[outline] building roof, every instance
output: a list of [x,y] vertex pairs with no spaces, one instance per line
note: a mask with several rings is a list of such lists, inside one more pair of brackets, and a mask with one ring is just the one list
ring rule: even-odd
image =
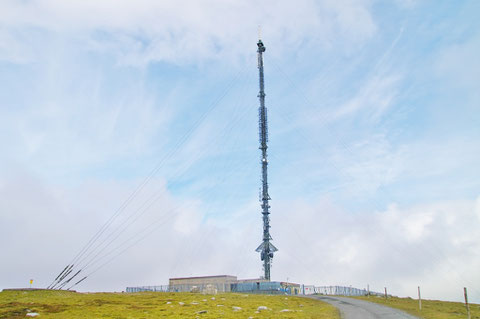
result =
[[263,278],[251,278],[249,279],[240,279],[236,280],[240,283],[249,282],[268,282],[270,281]]
[[171,278],[168,280],[177,280],[194,279],[202,279],[219,278],[235,278],[236,281],[237,277],[236,276],[226,275],[215,275],[213,276],[206,276],[188,277]]

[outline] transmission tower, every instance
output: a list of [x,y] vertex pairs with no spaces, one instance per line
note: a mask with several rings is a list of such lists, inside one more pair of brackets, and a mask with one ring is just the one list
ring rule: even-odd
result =
[[260,252],[260,256],[263,263],[264,277],[266,280],[270,280],[270,270],[272,261],[274,254],[278,249],[270,242],[272,238],[270,234],[269,202],[271,199],[268,192],[268,170],[267,147],[268,137],[267,114],[267,110],[265,106],[264,78],[263,59],[263,52],[265,52],[265,47],[262,41],[260,39],[257,44],[259,77],[259,86],[260,90],[258,95],[260,104],[259,109],[259,136],[261,155],[262,179],[262,189],[260,197],[263,220],[263,240],[256,250],[256,252]]

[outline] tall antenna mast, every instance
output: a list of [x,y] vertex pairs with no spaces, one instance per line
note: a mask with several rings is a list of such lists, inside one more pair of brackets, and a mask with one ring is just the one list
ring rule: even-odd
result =
[[268,173],[267,169],[268,165],[267,152],[268,133],[267,118],[267,110],[265,106],[264,78],[263,59],[263,52],[265,52],[265,47],[260,38],[257,44],[259,77],[259,86],[260,90],[258,95],[260,103],[259,110],[259,137],[261,154],[262,172],[262,186],[261,199],[260,197],[263,219],[263,240],[256,250],[256,251],[260,253],[261,260],[263,261],[264,279],[271,281],[270,280],[270,270],[272,261],[274,254],[278,249],[271,243],[272,237],[270,236],[269,201],[271,199],[268,193]]

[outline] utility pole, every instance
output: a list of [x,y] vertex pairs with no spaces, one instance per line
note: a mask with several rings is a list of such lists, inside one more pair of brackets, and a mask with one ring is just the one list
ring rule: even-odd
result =
[[270,281],[270,270],[272,261],[274,254],[278,249],[270,242],[272,238],[270,234],[269,215],[269,200],[271,200],[268,191],[268,165],[267,152],[268,132],[267,109],[265,105],[264,76],[263,61],[263,52],[265,52],[265,47],[260,38],[257,44],[259,79],[259,86],[260,90],[258,95],[260,104],[259,109],[259,138],[261,154],[262,180],[261,204],[263,220],[263,240],[256,250],[256,251],[260,253],[261,260],[263,261],[264,279]]

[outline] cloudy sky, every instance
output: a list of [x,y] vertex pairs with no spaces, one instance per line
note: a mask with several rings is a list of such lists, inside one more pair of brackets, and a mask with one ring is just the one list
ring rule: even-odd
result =
[[260,258],[254,250],[261,241],[261,217],[258,196],[260,181],[260,156],[258,148],[256,44],[259,26],[265,46],[266,100],[269,111],[271,219],[273,242],[280,249],[273,261],[272,279],[319,285],[344,285],[380,291],[386,286],[394,295],[415,296],[419,284],[426,299],[462,300],[463,287],[468,287],[471,300],[480,304],[480,129],[480,29],[478,1],[373,1],[350,0],[247,1],[227,0],[184,1],[4,0],[0,4],[0,288],[27,286],[30,278],[37,287],[46,287],[65,266],[73,261],[87,279],[74,289],[85,291],[122,291],[127,286],[165,284],[174,276],[229,274],[251,279],[262,274]]

